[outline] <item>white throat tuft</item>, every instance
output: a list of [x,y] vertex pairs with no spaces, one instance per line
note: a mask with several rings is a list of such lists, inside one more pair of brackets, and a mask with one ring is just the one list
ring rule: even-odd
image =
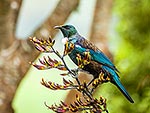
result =
[[68,38],[66,37],[65,36],[62,40],[62,43],[65,44],[68,42]]

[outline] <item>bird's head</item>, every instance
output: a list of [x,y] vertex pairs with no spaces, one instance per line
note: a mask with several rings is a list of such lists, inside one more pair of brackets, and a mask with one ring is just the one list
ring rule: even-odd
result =
[[74,26],[70,25],[64,25],[62,26],[57,26],[53,27],[56,29],[60,29],[62,33],[64,36],[65,37],[69,38],[70,37],[76,34],[77,32],[77,31]]

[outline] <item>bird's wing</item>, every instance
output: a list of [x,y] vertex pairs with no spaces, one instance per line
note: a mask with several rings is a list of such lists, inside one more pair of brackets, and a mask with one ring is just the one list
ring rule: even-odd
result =
[[82,54],[83,52],[88,51],[90,52],[91,58],[93,60],[100,63],[101,64],[109,67],[113,69],[114,70],[118,71],[114,65],[108,58],[105,54],[104,56],[104,53],[98,49],[95,45],[91,43],[87,40],[86,39],[82,39],[81,41],[80,39],[80,42],[75,43],[75,48],[74,49],[78,52]]

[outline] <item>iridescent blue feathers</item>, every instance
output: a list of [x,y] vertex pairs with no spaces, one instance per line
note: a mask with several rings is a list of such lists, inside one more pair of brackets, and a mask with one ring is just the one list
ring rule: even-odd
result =
[[75,64],[77,64],[76,55],[79,54],[83,57],[84,57],[84,52],[89,52],[91,57],[91,62],[85,66],[84,66],[83,70],[87,71],[91,74],[93,75],[94,79],[99,77],[100,72],[103,72],[106,77],[109,76],[110,78],[110,82],[111,82],[116,85],[119,89],[124,95],[131,103],[134,103],[133,99],[130,96],[124,87],[121,83],[119,79],[118,72],[117,68],[114,65],[105,54],[101,51],[93,44],[78,34],[78,33],[74,26],[70,25],[63,25],[65,26],[60,26],[54,27],[60,29],[64,36],[65,37],[67,37],[69,42],[74,44],[75,45],[74,50],[71,51],[71,53],[69,53],[69,56]]

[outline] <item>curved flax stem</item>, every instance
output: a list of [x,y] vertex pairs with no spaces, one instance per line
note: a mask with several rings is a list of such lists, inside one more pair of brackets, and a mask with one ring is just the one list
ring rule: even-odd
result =
[[51,47],[53,51],[62,61],[64,65],[69,72],[70,73],[73,75],[73,79],[74,77],[79,85],[80,85],[80,81],[78,80],[77,76],[74,72],[69,69],[64,59],[64,56],[60,56],[55,50],[53,47]]
[[[53,51],[62,61],[64,65],[69,72],[70,73],[74,76],[72,77],[75,78],[78,84],[78,85],[82,85],[81,84],[77,76],[74,72],[69,69],[64,59],[64,56],[60,56],[55,50],[53,47],[51,47]],[[83,94],[84,93],[92,100],[93,100],[92,96],[87,87],[86,86],[86,90],[83,90]]]
[[[77,82],[80,87],[81,85],[81,84],[76,73],[69,69],[64,59],[64,56],[62,56],[52,47],[51,47],[53,51],[62,61],[65,67],[68,71],[71,75],[72,73],[72,76]],[[88,85],[85,84],[84,88],[85,86],[85,89],[82,89],[83,96],[85,93],[87,97],[89,97],[90,100],[94,100],[91,93],[88,88]],[[93,106],[97,111],[99,108],[100,107],[96,104],[93,104]],[[106,110],[106,113],[108,113],[108,110]],[[85,108],[85,110],[87,109],[89,108]],[[75,88],[75,87],[74,86],[74,88]],[[77,87],[76,88],[77,90]],[[69,89],[69,88],[68,87],[68,89]],[[70,87],[70,89],[71,89],[71,88]]]

